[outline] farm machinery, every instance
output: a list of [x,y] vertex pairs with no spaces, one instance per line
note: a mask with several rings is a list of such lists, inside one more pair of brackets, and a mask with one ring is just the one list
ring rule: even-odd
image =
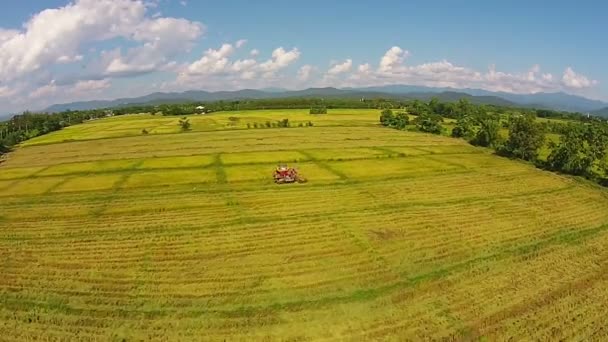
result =
[[273,174],[274,181],[276,184],[293,183],[297,182],[299,183],[303,183],[307,181],[304,177],[301,176],[295,168],[289,167],[285,165],[278,165]]

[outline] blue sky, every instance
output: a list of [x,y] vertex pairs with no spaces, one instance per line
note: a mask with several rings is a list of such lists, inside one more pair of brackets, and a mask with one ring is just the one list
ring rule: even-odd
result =
[[521,93],[562,91],[608,101],[608,70],[606,66],[608,22],[608,4],[604,2],[568,1],[219,1],[140,0],[16,1],[8,0],[0,13],[0,112],[42,108],[55,102],[136,96],[156,91],[179,91],[191,89],[217,90],[266,87],[305,88],[311,86],[364,86],[390,84],[465,87]]

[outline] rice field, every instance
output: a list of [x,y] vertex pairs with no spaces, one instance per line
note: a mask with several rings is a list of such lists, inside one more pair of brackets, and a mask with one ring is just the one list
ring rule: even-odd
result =
[[[558,340],[603,341],[608,339],[608,193],[598,187],[496,156],[457,139],[378,127],[376,110],[337,110],[315,117],[297,110],[222,113],[192,117],[193,131],[178,134],[177,118],[137,115],[98,120],[30,140],[17,149],[0,168],[0,340],[15,341],[44,340],[121,341],[158,340],[441,340],[484,341]],[[279,161],[296,166],[309,181],[304,184],[274,185],[270,174]],[[247,129],[247,124],[288,117],[292,123],[314,121],[313,127]],[[238,125],[230,125],[229,116],[239,116]],[[143,127],[152,133],[142,136]]]

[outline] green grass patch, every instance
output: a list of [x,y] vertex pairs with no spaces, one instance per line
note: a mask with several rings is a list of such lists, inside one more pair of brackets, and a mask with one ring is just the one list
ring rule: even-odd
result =
[[68,180],[64,183],[60,185],[56,188],[51,191],[53,192],[76,192],[81,191],[104,190],[108,190],[113,188],[114,186],[124,175],[120,174],[109,174],[105,175],[96,175],[80,176],[72,178]]
[[234,153],[227,153],[221,155],[222,162],[224,165],[239,164],[264,163],[295,163],[308,160],[308,158],[302,154],[296,151],[267,151],[263,152],[256,152]]
[[205,167],[213,164],[214,160],[213,155],[193,155],[195,156],[173,157],[168,157],[152,158],[144,160],[142,164],[137,168],[142,169],[153,169],[176,168],[188,168]]
[[122,187],[126,188],[164,186],[181,184],[208,183],[216,182],[216,175],[213,169],[201,169],[199,170],[174,170],[152,171],[139,171],[130,175]]
[[110,160],[106,161],[89,162],[77,163],[70,163],[51,166],[47,169],[37,174],[40,176],[61,175],[65,175],[83,173],[92,173],[111,172],[128,170],[141,161],[138,160]]
[[13,168],[8,168],[0,167],[0,180],[6,180],[15,179],[26,178],[45,168],[43,167],[35,167]]

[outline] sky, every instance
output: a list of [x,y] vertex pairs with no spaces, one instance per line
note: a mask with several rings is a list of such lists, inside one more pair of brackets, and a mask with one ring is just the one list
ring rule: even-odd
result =
[[517,93],[562,92],[608,101],[608,46],[606,42],[608,1],[480,1],[476,0],[396,1],[335,1],[139,0],[48,0],[30,1],[4,0],[0,15],[0,113],[42,109],[55,103],[139,96],[159,91],[259,89],[269,87],[300,89],[311,87],[359,87],[397,84],[479,89]]

